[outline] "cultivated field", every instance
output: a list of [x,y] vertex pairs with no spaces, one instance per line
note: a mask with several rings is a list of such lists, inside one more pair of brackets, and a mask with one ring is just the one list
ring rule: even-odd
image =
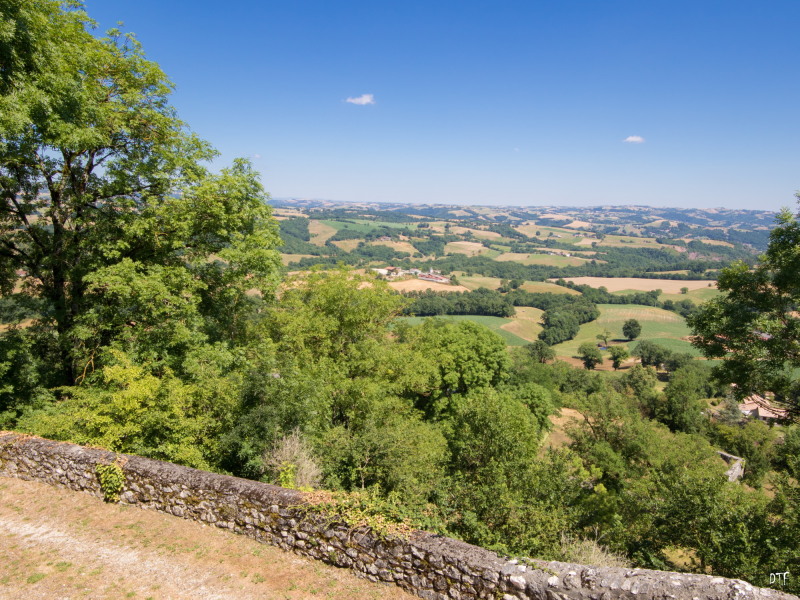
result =
[[311,236],[310,242],[316,245],[323,246],[328,239],[336,233],[337,229],[329,225],[317,220],[310,220],[309,225],[309,232]]
[[288,208],[273,208],[272,211],[273,215],[277,218],[289,218],[306,217],[307,215],[302,211],[298,209]]
[[662,300],[670,300],[677,301],[687,299],[691,300],[696,304],[700,304],[710,299],[720,295],[723,293],[715,286],[690,290],[687,294],[675,293],[663,293],[658,297]]
[[283,265],[286,266],[293,262],[297,262],[303,258],[310,257],[313,255],[303,254],[281,254],[281,260]]
[[587,259],[570,256],[541,254],[504,253],[494,259],[501,262],[514,262],[526,265],[542,265],[558,267],[575,266],[586,264]]
[[464,292],[470,289],[461,285],[454,285],[416,279],[408,279],[399,281],[392,281],[388,284],[391,288],[401,292],[430,290],[440,292]]
[[354,239],[348,240],[338,240],[331,242],[334,245],[346,252],[349,252],[356,248],[362,240]]
[[406,241],[375,241],[370,243],[370,245],[380,245],[389,247],[397,251],[402,252],[407,252],[412,255],[416,253],[417,251],[412,244]]
[[450,242],[445,245],[445,253],[452,253],[465,254],[469,256],[474,256],[486,254],[491,254],[492,250],[477,242],[461,241],[456,241],[454,242]]
[[544,311],[531,307],[515,307],[516,313],[510,322],[501,326],[502,329],[515,335],[529,342],[537,340],[542,328],[540,323],[541,317]]
[[582,295],[579,291],[575,290],[549,282],[526,282],[520,288],[524,290],[533,293],[556,293],[576,295]]
[[503,237],[500,234],[496,232],[458,226],[451,226],[450,232],[454,234],[463,235],[470,231],[475,238],[489,239],[499,239]]
[[597,243],[599,246],[616,247],[627,247],[631,248],[640,247],[663,247],[663,245],[656,242],[655,238],[650,238],[634,236],[608,235],[601,241]]
[[577,243],[584,238],[584,233],[569,229],[564,228],[536,225],[533,221],[523,225],[515,226],[514,229],[532,238],[537,238],[544,239],[549,237],[552,232],[553,237],[557,236],[564,242],[573,244]]
[[486,288],[495,290],[498,289],[501,284],[501,279],[497,278],[477,275],[469,276],[458,274],[458,281],[462,285],[470,290],[474,290],[480,288]]
[[251,600],[267,598],[290,600],[410,600],[414,598],[397,588],[359,579],[349,572],[296,556],[227,531],[155,512],[118,504],[108,504],[90,495],[51,487],[42,483],[0,477],[0,598],[36,600],[76,599],[117,600],[124,598],[171,600]]
[[625,290],[648,291],[659,289],[666,293],[679,294],[682,287],[686,287],[692,290],[709,287],[709,283],[714,287],[717,281],[705,280],[676,280],[664,279],[630,278],[590,277],[572,277],[564,279],[580,285],[588,285],[595,288],[604,287],[610,292]]
[[[720,240],[716,240],[700,238],[696,240],[708,245],[713,245],[729,247],[731,248],[735,245],[726,241]],[[688,243],[695,240],[691,238],[679,238]]]

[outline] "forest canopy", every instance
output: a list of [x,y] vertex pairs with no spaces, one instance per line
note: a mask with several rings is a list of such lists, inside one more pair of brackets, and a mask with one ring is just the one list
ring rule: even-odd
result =
[[36,312],[32,326],[7,334],[0,355],[13,364],[0,411],[16,413],[44,389],[80,383],[103,365],[115,364],[122,353],[155,371],[183,371],[188,356],[239,340],[244,333],[243,311],[254,301],[248,289],[268,298],[279,280],[278,233],[256,173],[244,159],[214,174],[205,165],[216,153],[181,122],[170,102],[172,85],[155,62],[147,60],[135,37],[112,29],[105,38],[92,35],[92,23],[79,3],[43,2],[4,2],[1,54],[8,58],[2,74],[3,94],[0,103],[0,258],[0,290]]

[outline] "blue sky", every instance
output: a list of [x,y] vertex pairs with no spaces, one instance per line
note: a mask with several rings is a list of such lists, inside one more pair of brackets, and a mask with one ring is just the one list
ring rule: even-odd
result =
[[158,62],[177,86],[173,101],[184,121],[222,152],[221,165],[238,156],[251,157],[272,196],[363,201],[535,205],[645,204],[656,206],[773,209],[794,205],[793,193],[800,189],[800,51],[797,45],[800,5],[797,0],[528,0],[522,1],[424,0],[382,1],[240,0],[224,3],[195,0],[86,0],[88,13],[105,29],[120,20],[139,37],[149,58]]

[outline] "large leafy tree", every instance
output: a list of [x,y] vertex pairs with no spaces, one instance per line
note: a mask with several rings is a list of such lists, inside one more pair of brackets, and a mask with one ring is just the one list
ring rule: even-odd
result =
[[724,359],[715,369],[715,374],[722,382],[736,384],[735,391],[739,398],[754,394],[774,393],[776,399],[790,408],[796,418],[800,409],[800,378],[797,374],[800,367],[800,317],[798,311],[800,300],[800,220],[786,208],[777,217],[777,226],[771,233],[768,249],[754,268],[740,262],[722,270],[717,285],[725,294],[706,303],[688,321],[695,334],[695,344],[707,357]]
[[158,368],[179,368],[187,351],[207,343],[236,344],[246,329],[246,309],[259,295],[270,295],[278,278],[277,233],[256,174],[244,160],[214,175],[202,163],[216,156],[212,148],[189,131],[170,103],[171,84],[157,64],[146,59],[136,39],[113,30],[104,38],[92,34],[93,24],[78,1],[36,0],[0,0],[0,220],[0,293],[8,295],[19,285],[18,300],[37,299],[40,315],[25,337],[47,356],[48,373],[39,373],[44,386],[80,383],[103,362],[104,349],[114,347]]

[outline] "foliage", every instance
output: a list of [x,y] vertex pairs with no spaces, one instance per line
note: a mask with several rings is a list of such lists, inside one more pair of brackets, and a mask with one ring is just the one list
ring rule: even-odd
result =
[[307,493],[305,498],[307,502],[297,508],[312,513],[319,513],[330,519],[340,520],[354,529],[368,529],[380,538],[392,537],[406,538],[415,528],[425,528],[432,529],[439,524],[425,519],[425,515],[415,512],[411,512],[399,502],[395,494],[383,495],[378,487],[373,489],[348,492],[321,493],[317,492]]
[[710,437],[724,450],[745,459],[745,471],[744,478],[747,483],[755,487],[760,486],[779,450],[776,442],[778,438],[777,432],[762,421],[752,420],[743,425],[735,425],[715,424],[710,433]]
[[542,340],[537,340],[525,346],[525,349],[532,359],[537,362],[543,364],[554,359],[555,357],[555,351]]
[[16,283],[41,305],[34,326],[13,334],[18,348],[36,347],[43,352],[32,387],[72,386],[104,366],[112,347],[157,371],[166,369],[185,377],[182,366],[191,354],[205,345],[241,343],[254,302],[248,291],[255,290],[269,299],[279,272],[277,228],[265,203],[266,195],[249,163],[241,160],[213,175],[202,164],[216,153],[188,130],[168,101],[172,86],[157,64],[147,60],[137,40],[114,29],[105,37],[95,37],[89,30],[93,25],[76,1],[63,10],[60,1],[17,4],[8,15],[4,31],[16,31],[22,36],[11,45],[16,67],[4,71],[5,93],[0,100],[0,187],[4,196],[0,209],[0,289],[6,295]]
[[638,320],[634,319],[627,319],[623,325],[622,330],[623,334],[627,339],[632,341],[638,337],[641,333],[641,325]]
[[463,321],[454,323],[437,320],[428,320],[416,327],[399,330],[400,339],[414,347],[425,359],[428,368],[427,397],[420,398],[419,405],[429,415],[436,415],[447,410],[449,403],[446,399],[456,394],[465,394],[473,390],[495,386],[504,381],[508,375],[509,360],[504,341],[488,329],[470,321]]
[[613,346],[609,348],[610,356],[612,360],[612,365],[614,370],[618,370],[621,366],[624,361],[630,356],[628,351],[625,346]]
[[24,415],[17,425],[17,429],[53,439],[103,447],[113,451],[139,455],[205,469],[216,463],[217,436],[230,425],[238,389],[237,377],[224,375],[233,363],[230,354],[219,347],[211,352],[189,356],[193,372],[191,379],[184,381],[168,370],[157,376],[149,372],[148,366],[136,365],[128,355],[115,350],[103,361],[107,364],[85,385],[63,389],[65,397],[58,403]]
[[263,459],[265,470],[270,472],[281,487],[301,489],[311,489],[319,487],[322,473],[308,444],[298,429],[296,429],[275,442],[270,452],[265,452]]
[[437,292],[429,290],[418,292],[409,292],[404,295],[413,300],[404,308],[404,314],[420,316],[445,315],[485,315],[503,317],[509,317],[515,315],[515,309],[509,300],[496,291],[482,288],[469,292]]
[[700,431],[705,421],[704,412],[707,406],[701,399],[707,397],[705,387],[708,381],[708,369],[696,369],[688,365],[674,373],[664,390],[666,400],[661,410],[657,411],[655,418],[663,422],[673,431],[681,431],[687,433],[696,433]]
[[108,502],[118,502],[120,493],[124,487],[125,481],[125,476],[121,465],[116,461],[110,464],[98,464],[95,469],[105,501]]
[[602,353],[598,347],[594,344],[587,342],[580,345],[578,353],[586,369],[591,370],[595,368],[598,365],[603,363]]
[[[346,256],[333,246],[312,246],[306,218],[272,221],[257,174],[242,160],[213,175],[201,163],[215,154],[179,121],[169,103],[170,83],[130,36],[93,37],[79,3],[11,2],[0,33],[0,129],[0,183],[5,197],[0,212],[0,319],[12,324],[0,334],[0,426],[297,487],[327,487],[307,495],[310,510],[331,510],[353,526],[402,535],[412,523],[504,552],[557,560],[590,555],[647,567],[673,568],[668,554],[675,549],[695,558],[693,570],[763,581],[770,568],[796,569],[800,498],[797,427],[787,429],[783,440],[762,423],[707,423],[703,399],[720,394],[703,365],[645,340],[636,347],[642,362],[620,375],[588,371],[603,359],[595,343],[580,347],[587,371],[555,360],[549,345],[569,339],[600,314],[597,302],[667,307],[656,291],[621,296],[580,287],[581,294],[532,294],[521,289],[521,283],[557,274],[628,275],[703,266],[670,249],[597,247],[598,260],[566,269],[498,262],[485,257],[449,256],[425,262],[426,267],[488,274],[503,278],[504,291],[403,297],[375,278],[342,267],[301,273],[278,286],[278,228],[288,249],[326,253],[321,262],[387,260],[405,256],[385,246],[365,244]],[[752,273],[740,265],[722,273],[729,294],[695,318],[707,346],[734,350],[733,366],[766,367],[758,385],[791,398],[797,303],[797,223],[785,213],[766,257]],[[457,234],[432,235],[392,211],[325,211],[316,216],[337,219],[338,239],[404,235],[424,254],[441,254]],[[516,305],[544,310],[541,340],[508,353],[503,339],[477,323],[428,320],[418,325],[394,321],[404,310],[419,313],[509,314]],[[728,482],[710,441],[748,459],[747,481],[756,487],[766,479],[775,496]],[[568,428],[569,448],[543,450],[554,410],[563,403],[581,416]],[[508,222],[489,225],[526,252],[571,245],[553,238],[533,242]],[[117,463],[96,468],[107,498],[120,491],[125,475]],[[656,366],[672,372],[663,394],[656,389]],[[695,306],[688,299],[668,305],[679,314],[690,314]],[[734,354],[752,342],[756,350],[750,363]],[[610,349],[615,370],[625,358],[624,346]],[[434,219],[444,208],[420,208]],[[692,241],[693,251],[713,251]]]
[[285,254],[337,255],[341,254],[340,249],[333,245],[320,246],[310,242],[309,219],[304,217],[292,218],[279,221],[279,232],[282,242],[280,251]]
[[774,393],[777,401],[784,403],[795,412],[800,410],[800,380],[797,376],[800,359],[796,349],[800,339],[800,318],[796,315],[800,297],[800,221],[786,208],[778,217],[778,226],[771,232],[769,247],[753,270],[743,263],[738,263],[722,270],[717,286],[727,294],[707,301],[698,313],[688,320],[696,336],[694,344],[708,357],[725,359],[715,367],[715,374],[722,382],[736,384],[735,393],[740,398],[753,394]]
[[640,358],[642,366],[651,366],[659,369],[667,361],[671,354],[669,350],[649,340],[643,340],[636,345],[632,352],[633,356]]

